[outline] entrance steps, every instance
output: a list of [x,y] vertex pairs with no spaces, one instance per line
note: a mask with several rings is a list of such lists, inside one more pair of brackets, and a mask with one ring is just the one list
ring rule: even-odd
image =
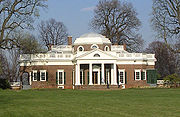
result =
[[79,86],[75,86],[75,89],[86,90],[121,90],[122,88],[122,86],[114,85],[108,85],[110,86],[104,85],[81,85]]

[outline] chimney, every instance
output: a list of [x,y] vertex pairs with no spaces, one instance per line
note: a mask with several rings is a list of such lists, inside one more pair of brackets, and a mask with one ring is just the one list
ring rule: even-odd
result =
[[123,47],[126,52],[126,44],[127,43],[123,42]]
[[52,50],[52,46],[54,46],[52,44],[48,44],[48,51]]
[[68,45],[72,45],[72,36],[68,36]]

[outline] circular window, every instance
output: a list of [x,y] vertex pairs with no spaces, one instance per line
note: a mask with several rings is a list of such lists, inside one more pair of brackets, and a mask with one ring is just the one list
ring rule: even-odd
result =
[[78,49],[78,51],[84,51],[84,48],[81,46],[79,46]]
[[95,44],[94,43],[91,47],[91,49],[97,49],[99,47]]

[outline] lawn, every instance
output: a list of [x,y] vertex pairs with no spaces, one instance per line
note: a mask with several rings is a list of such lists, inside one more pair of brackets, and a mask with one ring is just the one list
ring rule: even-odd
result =
[[45,89],[47,90],[34,90],[18,91],[4,90],[0,90],[0,117],[171,117],[180,117],[180,89],[128,89],[124,90],[104,91],[70,90],[61,90],[55,89],[51,90]]

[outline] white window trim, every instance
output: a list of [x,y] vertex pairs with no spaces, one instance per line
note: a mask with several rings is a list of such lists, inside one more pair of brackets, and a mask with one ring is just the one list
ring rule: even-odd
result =
[[[58,85],[64,85],[64,70],[57,70],[58,74],[57,73],[58,81]],[[59,72],[62,72],[62,84],[59,83]]]
[[83,81],[84,73],[83,69],[81,69],[80,72],[82,72],[82,84],[80,85],[83,85]]
[[32,76],[33,81],[38,81],[36,80],[38,79],[34,80],[34,73],[37,73],[37,70],[33,70],[33,78]]
[[[125,69],[118,69],[119,74],[118,78],[119,80],[119,84],[125,84]],[[123,83],[120,82],[120,72],[123,72]]]
[[[135,72],[135,80],[139,80],[137,81],[141,80],[141,69],[136,69]],[[136,78],[136,72],[139,72],[139,79]]]
[[[97,44],[93,44],[92,46],[91,44],[91,49],[99,49],[99,46]],[[93,48],[93,46],[96,46],[98,48]]]
[[[82,46],[78,46],[77,51],[80,52],[84,51],[84,47]],[[82,51],[79,51],[79,48],[82,47]]]
[[[40,70],[40,81],[46,81],[46,70]],[[42,80],[41,77],[41,73],[44,72],[45,72],[45,80]]]
[[143,69],[142,72],[145,72],[145,79],[143,80],[147,80],[147,73],[145,69]]
[[107,51],[111,50],[109,48],[109,46],[105,46],[104,49],[105,52],[107,47],[109,49]]

